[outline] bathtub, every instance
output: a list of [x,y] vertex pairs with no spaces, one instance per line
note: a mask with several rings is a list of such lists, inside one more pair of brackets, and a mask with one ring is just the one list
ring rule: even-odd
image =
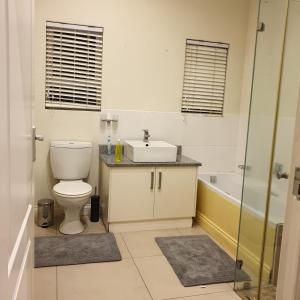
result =
[[[197,206],[196,221],[233,255],[236,255],[240,214],[242,192],[243,176],[236,173],[211,173],[207,174],[200,173],[198,176],[198,185]],[[261,254],[259,245],[262,243],[262,234],[264,226],[265,196],[265,185],[261,182],[247,178],[247,184],[244,191],[244,196],[242,224],[242,235],[240,239],[240,246],[239,257],[243,259],[244,263],[253,273],[257,273],[259,267]],[[278,209],[277,205],[273,205],[275,209],[271,209],[268,227],[266,255],[264,270],[267,279],[272,269],[274,244],[276,230],[276,226],[281,217],[282,212]],[[278,193],[272,192],[271,201],[278,201]]]
[[[240,207],[241,203],[242,193],[243,176],[236,173],[200,173],[198,177],[201,182],[209,188],[232,203],[237,205]],[[262,220],[265,218],[265,214],[266,184],[254,179],[247,178],[247,183],[244,190],[244,197],[243,210],[244,210]],[[269,212],[269,225],[276,227],[277,224],[283,223],[285,212],[285,202],[282,198],[286,195],[284,190],[279,189],[275,182],[272,186],[270,211]]]
[[206,186],[213,190],[221,196],[226,198],[229,201],[239,206],[241,202],[242,188],[243,177],[241,175],[234,173],[216,173],[202,174],[200,173],[198,177]]

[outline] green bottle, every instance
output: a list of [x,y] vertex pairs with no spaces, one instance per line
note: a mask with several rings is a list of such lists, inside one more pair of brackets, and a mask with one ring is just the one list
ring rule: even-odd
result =
[[119,140],[118,138],[117,143],[115,147],[115,161],[118,163],[122,161],[122,147],[120,139]]

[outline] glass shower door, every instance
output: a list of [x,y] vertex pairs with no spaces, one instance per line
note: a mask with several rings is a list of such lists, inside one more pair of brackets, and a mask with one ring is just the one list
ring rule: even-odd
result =
[[275,298],[278,272],[280,256],[282,232],[283,230],[288,193],[288,173],[290,169],[292,157],[292,152],[295,124],[300,78],[300,37],[299,33],[300,25],[300,2],[296,0],[290,0],[289,3],[285,43],[284,47],[283,64],[281,76],[280,88],[278,110],[275,135],[273,160],[272,165],[273,167],[271,179],[267,228],[273,228],[267,231],[265,240],[270,241],[264,245],[265,249],[262,264],[263,266],[268,264],[268,260],[267,253],[273,253],[273,259],[270,277],[268,282],[264,281],[261,282],[261,295],[260,299],[270,299],[270,296]]
[[[263,280],[265,285],[269,283],[272,271],[273,255],[273,247],[275,235],[273,228],[268,226],[266,217],[268,213],[268,200],[271,193],[270,184],[272,169],[275,131],[278,108],[278,100],[284,43],[287,9],[287,1],[281,0],[260,0],[258,27],[256,43],[255,65],[253,73],[252,92],[249,118],[244,180],[237,255],[237,267],[235,289],[240,290],[247,289],[249,292],[248,297],[257,295],[257,289]],[[249,282],[239,282],[239,269],[243,270],[249,274]],[[266,230],[268,234],[264,235]],[[262,245],[271,245],[265,247]]]

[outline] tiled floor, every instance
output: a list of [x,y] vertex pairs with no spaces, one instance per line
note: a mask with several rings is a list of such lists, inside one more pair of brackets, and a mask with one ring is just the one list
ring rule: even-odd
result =
[[[239,291],[237,292],[240,297],[244,300],[250,299],[253,300],[257,300],[258,298],[258,292],[257,288],[251,288],[253,289],[248,289]],[[270,286],[271,287],[266,287],[262,289],[261,298],[263,300],[275,300],[276,298],[276,287]]]
[[[156,244],[155,237],[162,236],[201,234],[206,233],[198,226],[188,229],[180,229],[149,231],[125,233],[115,235],[122,257],[122,261],[116,262],[45,268],[34,269],[34,286],[35,300],[112,300],[165,300],[169,299],[184,300],[237,300],[241,299],[232,291],[232,284],[218,284],[205,286],[187,287],[182,286],[168,262]],[[88,218],[83,218],[87,225],[87,229],[85,233],[105,232],[104,226],[100,223],[90,223]],[[36,236],[60,234],[56,227],[46,229],[36,228]]]

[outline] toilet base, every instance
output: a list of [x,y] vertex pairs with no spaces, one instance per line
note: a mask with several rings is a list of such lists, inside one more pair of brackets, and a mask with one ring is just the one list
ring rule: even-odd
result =
[[78,234],[83,232],[85,228],[80,219],[80,212],[81,208],[74,208],[74,207],[70,209],[66,208],[64,210],[65,215],[64,219],[60,225],[59,227],[59,231],[64,234],[68,235],[69,234]]

